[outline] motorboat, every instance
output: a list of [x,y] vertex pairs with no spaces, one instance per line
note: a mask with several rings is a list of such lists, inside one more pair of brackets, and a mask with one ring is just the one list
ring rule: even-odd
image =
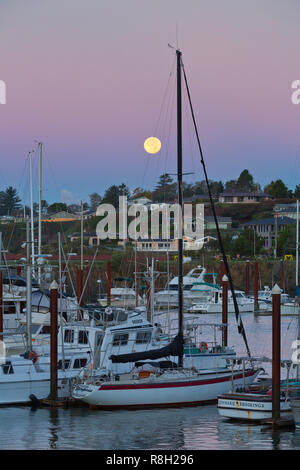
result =
[[[220,286],[216,284],[216,275],[211,273],[207,273],[206,267],[198,266],[188,272],[183,278],[184,300],[185,303],[190,303],[198,295],[199,291],[202,292],[212,291],[216,288],[220,288]],[[154,294],[154,302],[157,307],[171,307],[178,306],[178,275],[170,281],[165,289]],[[212,275],[214,279],[211,279]]]

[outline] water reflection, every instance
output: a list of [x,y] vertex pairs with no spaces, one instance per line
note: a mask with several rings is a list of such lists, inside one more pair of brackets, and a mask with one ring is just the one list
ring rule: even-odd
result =
[[54,449],[66,450],[71,449],[124,450],[149,450],[154,449],[181,450],[216,449],[248,450],[295,449],[300,449],[300,431],[272,431],[260,425],[233,422],[225,420],[218,415],[215,405],[201,407],[161,410],[113,411],[90,411],[86,409],[39,409],[33,414],[28,407],[18,408],[0,409],[0,449]]
[[50,423],[49,429],[50,435],[49,439],[49,443],[50,449],[57,449],[58,436],[59,424],[59,414],[58,409],[53,408],[53,409],[48,410],[50,411],[49,416],[49,425]]
[[[41,408],[33,410],[28,407],[20,407],[0,408],[0,449],[50,449],[69,450],[73,449],[100,450],[159,450],[242,449],[252,450],[291,449],[300,449],[300,430],[271,431],[260,425],[232,422],[219,416],[215,405],[189,408],[125,411],[91,411],[86,408],[62,409]],[[270,356],[272,344],[271,339],[271,317],[256,317],[252,314],[243,314],[243,320],[252,354]],[[291,353],[290,344],[297,336],[297,320],[290,317],[282,317],[282,357],[289,358]],[[229,344],[234,346],[237,354],[244,355],[245,349],[242,338],[237,332],[235,316],[229,315]],[[210,324],[220,321],[219,315],[202,315],[200,319]]]

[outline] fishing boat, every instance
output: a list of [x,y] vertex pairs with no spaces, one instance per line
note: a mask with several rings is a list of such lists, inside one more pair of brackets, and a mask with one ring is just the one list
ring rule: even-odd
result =
[[[178,334],[171,343],[163,348],[136,353],[110,356],[110,360],[114,363],[126,363],[134,361],[136,366],[130,374],[115,375],[95,381],[90,377],[81,383],[75,385],[72,396],[87,403],[92,407],[98,407],[106,409],[115,408],[138,408],[197,405],[215,401],[220,390],[227,391],[233,376],[234,384],[239,384],[244,382],[251,383],[258,374],[260,370],[251,367],[242,373],[227,369],[219,370],[199,370],[192,368],[185,368],[183,360],[184,356],[183,298],[183,276],[182,269],[183,239],[179,236],[178,241]],[[176,52],[177,62],[177,164],[178,198],[179,207],[183,208],[182,197],[182,133],[181,110],[181,75],[182,69],[186,80],[185,73],[182,62],[182,53],[177,48]],[[171,361],[162,361],[158,366],[152,362],[162,358],[169,358],[174,356],[178,358],[178,363],[173,365]]]

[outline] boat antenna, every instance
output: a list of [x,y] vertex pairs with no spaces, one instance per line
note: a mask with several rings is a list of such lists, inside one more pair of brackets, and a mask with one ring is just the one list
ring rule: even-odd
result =
[[224,248],[217,218],[214,204],[210,189],[204,158],[199,136],[196,122],[191,99],[189,88],[185,71],[183,63],[181,62],[182,68],[190,107],[194,126],[201,158],[201,163],[203,167],[205,178],[209,196],[211,206],[216,227],[218,240],[223,259],[226,272],[228,278],[229,284],[231,291],[234,305],[235,313],[238,326],[238,331],[242,336],[244,340],[247,351],[248,356],[251,356],[246,335],[236,299],[233,283],[227,259]]

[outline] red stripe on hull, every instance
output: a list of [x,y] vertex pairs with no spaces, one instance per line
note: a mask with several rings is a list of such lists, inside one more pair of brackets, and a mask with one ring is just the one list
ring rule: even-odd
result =
[[[101,390],[123,390],[144,389],[167,388],[194,386],[213,384],[222,382],[231,381],[232,377],[233,376],[229,375],[225,377],[203,380],[197,380],[192,383],[190,382],[170,383],[154,384],[140,384],[130,385],[126,384],[122,385],[104,385],[98,388]],[[249,377],[255,374],[258,371],[252,371],[244,374],[234,375],[234,380],[242,379],[244,377]]]
[[89,408],[95,410],[99,409],[100,410],[116,410],[121,408],[124,409],[136,409],[159,408],[175,408],[191,406],[191,407],[211,404],[215,404],[217,402],[217,398],[212,400],[210,400],[191,402],[169,403],[154,404],[150,404],[144,405],[146,404],[132,405],[107,405],[109,406],[102,405],[89,405]]

